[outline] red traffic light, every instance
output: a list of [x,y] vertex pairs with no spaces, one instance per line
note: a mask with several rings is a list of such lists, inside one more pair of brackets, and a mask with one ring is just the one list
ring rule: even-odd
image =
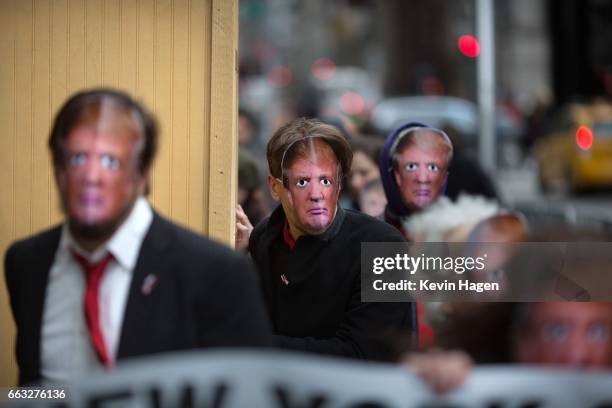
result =
[[457,45],[460,52],[467,57],[474,58],[478,56],[480,51],[480,46],[478,40],[474,36],[468,35],[463,35],[459,37]]

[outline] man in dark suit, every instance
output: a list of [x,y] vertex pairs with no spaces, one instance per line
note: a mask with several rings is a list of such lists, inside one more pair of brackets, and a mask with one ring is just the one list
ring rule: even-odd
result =
[[207,347],[241,347],[271,345],[270,326],[256,282],[255,273],[249,262],[232,251],[175,225],[156,214],[144,197],[148,189],[149,174],[156,148],[156,127],[150,115],[126,94],[106,89],[97,89],[76,94],[67,101],[56,117],[49,140],[56,180],[66,220],[64,224],[14,244],[8,250],[5,260],[6,279],[12,311],[17,328],[16,350],[20,385],[37,381],[70,381],[90,369],[101,366],[111,367],[123,358],[169,351]]

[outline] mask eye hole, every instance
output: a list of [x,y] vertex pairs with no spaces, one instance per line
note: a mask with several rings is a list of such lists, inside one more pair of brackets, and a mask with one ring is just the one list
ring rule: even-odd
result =
[[608,325],[603,322],[595,322],[588,327],[588,333],[589,339],[595,342],[604,342],[609,339],[609,335],[610,329]]
[[120,162],[119,159],[109,154],[105,154],[101,156],[100,161],[101,165],[106,168],[113,170],[118,170],[120,166]]
[[558,322],[545,325],[542,330],[542,334],[544,339],[548,342],[552,343],[556,343],[563,342],[568,337],[569,333],[569,328],[567,324]]
[[404,170],[408,172],[414,172],[417,170],[418,166],[416,163],[409,163],[404,166]]
[[79,167],[85,164],[86,160],[86,155],[83,153],[76,153],[69,156],[68,161],[70,167]]

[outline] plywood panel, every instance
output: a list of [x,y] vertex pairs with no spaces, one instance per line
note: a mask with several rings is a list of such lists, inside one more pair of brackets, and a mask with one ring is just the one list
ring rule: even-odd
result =
[[155,93],[154,98],[155,104],[154,109],[159,120],[161,138],[159,145],[160,149],[155,165],[153,191],[153,202],[160,211],[169,217],[172,213],[172,191],[171,184],[172,174],[173,140],[174,136],[172,124],[173,120],[173,94],[172,90],[174,85],[172,56],[174,12],[171,0],[159,0],[154,3],[154,39]]

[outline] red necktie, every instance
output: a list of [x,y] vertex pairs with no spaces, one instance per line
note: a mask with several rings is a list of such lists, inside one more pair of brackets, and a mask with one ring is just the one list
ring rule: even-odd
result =
[[84,310],[88,329],[90,337],[98,358],[105,366],[110,366],[112,363],[106,349],[104,340],[99,323],[99,314],[98,291],[102,275],[112,257],[110,253],[96,264],[91,264],[83,257],[75,252],[73,252],[73,256],[80,265],[86,274],[86,288],[84,296]]

